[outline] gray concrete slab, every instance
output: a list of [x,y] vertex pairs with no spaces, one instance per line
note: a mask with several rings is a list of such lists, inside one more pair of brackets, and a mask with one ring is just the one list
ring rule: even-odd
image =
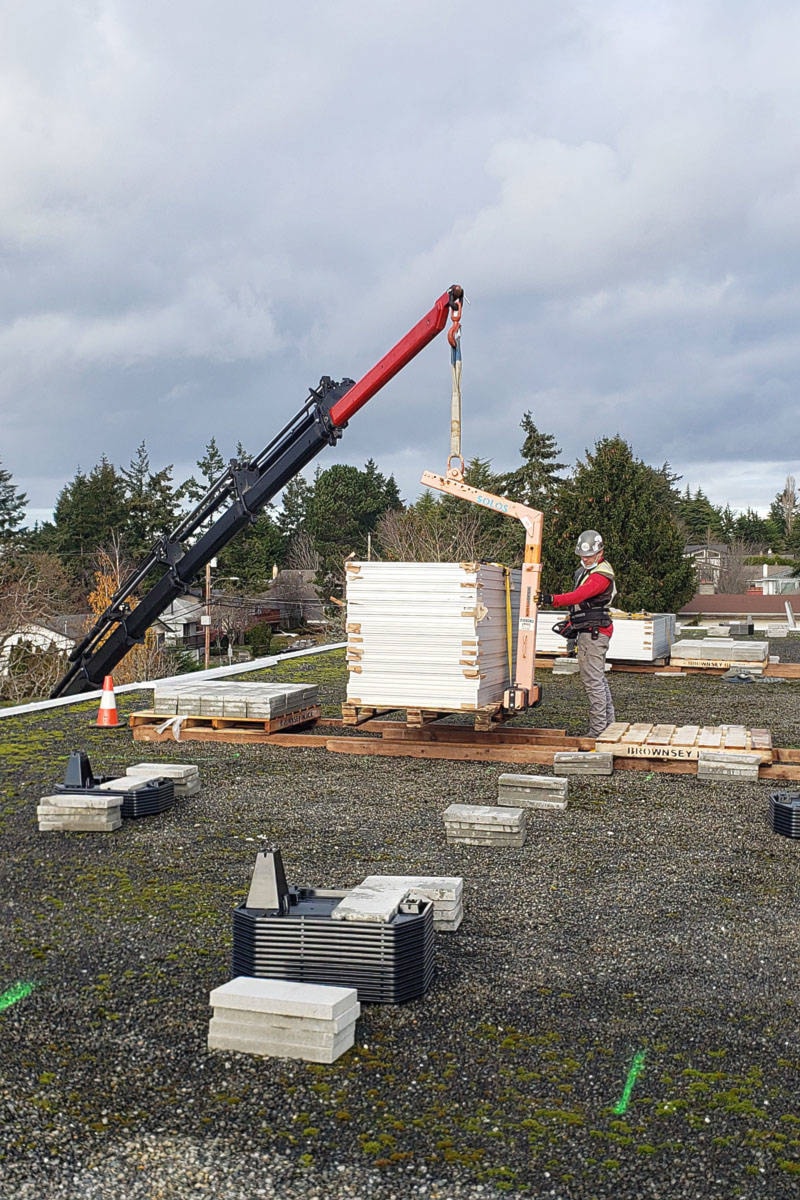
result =
[[342,1036],[342,1040],[334,1045],[322,1047],[296,1046],[281,1042],[257,1038],[249,1038],[226,1033],[219,1033],[209,1030],[207,1046],[209,1050],[221,1050],[251,1054],[264,1057],[286,1058],[321,1063],[333,1063],[351,1048],[355,1040],[354,1031]]
[[353,1007],[358,1002],[356,989],[275,979],[261,979],[248,976],[239,976],[210,992],[209,1002],[213,1008],[217,1006],[263,1012],[331,1019]]
[[613,771],[613,757],[611,753],[605,752],[562,752],[555,752],[553,769],[555,774],[560,776],[583,775],[611,775]]

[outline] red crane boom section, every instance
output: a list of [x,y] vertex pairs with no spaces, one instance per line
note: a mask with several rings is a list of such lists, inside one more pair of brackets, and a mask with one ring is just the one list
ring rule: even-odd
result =
[[452,290],[442,294],[428,313],[360,380],[339,400],[330,408],[330,418],[335,426],[342,427],[361,408],[396,374],[443,330],[452,304]]

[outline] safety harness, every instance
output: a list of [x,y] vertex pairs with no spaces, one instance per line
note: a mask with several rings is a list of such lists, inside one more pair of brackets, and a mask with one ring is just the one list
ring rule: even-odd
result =
[[572,591],[577,590],[591,574],[600,574],[608,579],[608,585],[604,591],[577,605],[571,606],[569,617],[553,626],[553,631],[568,639],[575,639],[580,633],[589,632],[593,640],[597,639],[600,629],[613,623],[609,608],[617,593],[613,568],[603,560],[594,566],[587,568],[582,565],[575,572]]

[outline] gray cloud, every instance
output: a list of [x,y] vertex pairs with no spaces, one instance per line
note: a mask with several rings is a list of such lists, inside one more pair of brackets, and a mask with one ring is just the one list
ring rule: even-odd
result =
[[[7,35],[0,53],[0,120],[6,158],[0,188],[0,401],[4,415],[0,458],[37,510],[46,510],[79,465],[89,469],[103,453],[125,465],[145,437],[152,461],[187,475],[212,434],[229,454],[240,439],[255,451],[291,416],[320,375],[363,375],[455,280],[472,300],[464,316],[464,453],[514,465],[526,408],[572,462],[602,435],[620,433],[654,466],[665,461],[718,502],[766,508],[799,457],[795,399],[800,371],[797,339],[800,163],[797,128],[800,11],[780,0],[764,9],[736,0],[570,2],[424,3],[239,3],[230,10],[204,0],[157,6],[102,0],[70,8],[33,0],[23,8],[3,3]],[[448,448],[450,382],[447,349],[441,338],[367,406],[324,462],[376,460],[411,498],[421,469],[442,469]]]

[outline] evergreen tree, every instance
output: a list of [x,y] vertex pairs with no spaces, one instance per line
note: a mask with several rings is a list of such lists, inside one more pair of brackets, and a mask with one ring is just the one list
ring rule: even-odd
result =
[[526,436],[521,449],[522,465],[515,470],[499,478],[499,490],[514,500],[544,513],[555,502],[562,480],[559,473],[567,469],[567,465],[558,461],[560,450],[553,435],[541,433],[535,424],[530,411],[526,411],[520,425]]
[[344,559],[353,552],[358,557],[367,557],[368,535],[375,533],[379,518],[387,511],[402,507],[394,478],[387,479],[370,459],[363,470],[349,465],[339,464],[325,470],[318,470],[306,501],[303,528],[310,536],[320,557],[323,574],[338,578],[342,573]]
[[[510,565],[519,565],[524,551],[525,533],[522,523],[493,508],[464,500],[455,496],[445,495],[441,498],[442,516],[446,524],[457,527],[463,522],[476,525],[475,538],[476,557],[482,561],[492,561]],[[470,486],[494,496],[504,496],[506,476],[494,474],[490,461],[475,457],[465,465],[464,480]]]
[[775,521],[769,518],[762,518],[756,510],[749,508],[743,512],[736,515],[733,525],[732,534],[728,541],[734,540],[745,543],[753,548],[752,552],[783,546],[783,534],[781,529]]
[[271,580],[273,565],[282,565],[285,554],[285,542],[275,520],[273,507],[269,505],[248,528],[239,533],[219,554],[218,574],[225,576],[237,577],[240,582],[239,587],[251,593],[263,591]]
[[687,484],[685,492],[678,500],[677,512],[685,531],[686,542],[692,544],[702,544],[712,541],[719,541],[723,539],[723,516],[720,510],[713,505],[699,486],[693,496]]
[[99,550],[117,544],[124,538],[128,520],[128,512],[125,496],[125,481],[104,455],[100,461],[87,476],[79,468],[74,479],[61,490],[55,505],[52,537],[54,545],[65,566],[80,586],[86,588],[92,583],[94,564]]
[[585,461],[579,461],[572,480],[560,490],[558,508],[552,513],[550,551],[544,563],[543,585],[550,592],[570,591],[575,570],[579,563],[573,551],[579,533],[586,528],[598,529],[603,536],[607,555],[616,572],[618,592],[617,605],[628,611],[675,612],[694,592],[694,565],[683,556],[685,538],[677,520],[679,496],[674,487],[675,479],[666,465],[657,470],[634,458],[631,447],[619,436],[598,440],[593,453],[587,452]]
[[216,439],[212,436],[205,449],[205,454],[196,464],[200,473],[200,480],[193,475],[181,484],[176,493],[176,500],[187,500],[193,504],[199,502],[209,489],[211,485],[220,477],[228,466],[217,444]]
[[793,476],[787,476],[784,487],[776,496],[771,505],[768,519],[776,532],[776,543],[770,548],[777,549],[792,549],[796,547],[800,533],[800,503],[798,499],[795,480]]
[[27,496],[18,490],[14,484],[11,473],[0,465],[0,542],[8,541],[18,529],[22,523],[27,502]]
[[176,525],[176,498],[171,478],[172,466],[168,466],[155,473],[151,472],[146,446],[143,440],[128,469],[121,469],[120,474],[125,483],[125,498],[128,509],[128,518],[125,539],[125,547],[129,557],[135,561],[147,553],[155,543],[160,534],[167,533]]
[[277,527],[285,545],[291,540],[292,536],[303,528],[306,520],[307,507],[312,488],[302,475],[297,475],[288,482],[281,495],[281,507],[277,517]]

